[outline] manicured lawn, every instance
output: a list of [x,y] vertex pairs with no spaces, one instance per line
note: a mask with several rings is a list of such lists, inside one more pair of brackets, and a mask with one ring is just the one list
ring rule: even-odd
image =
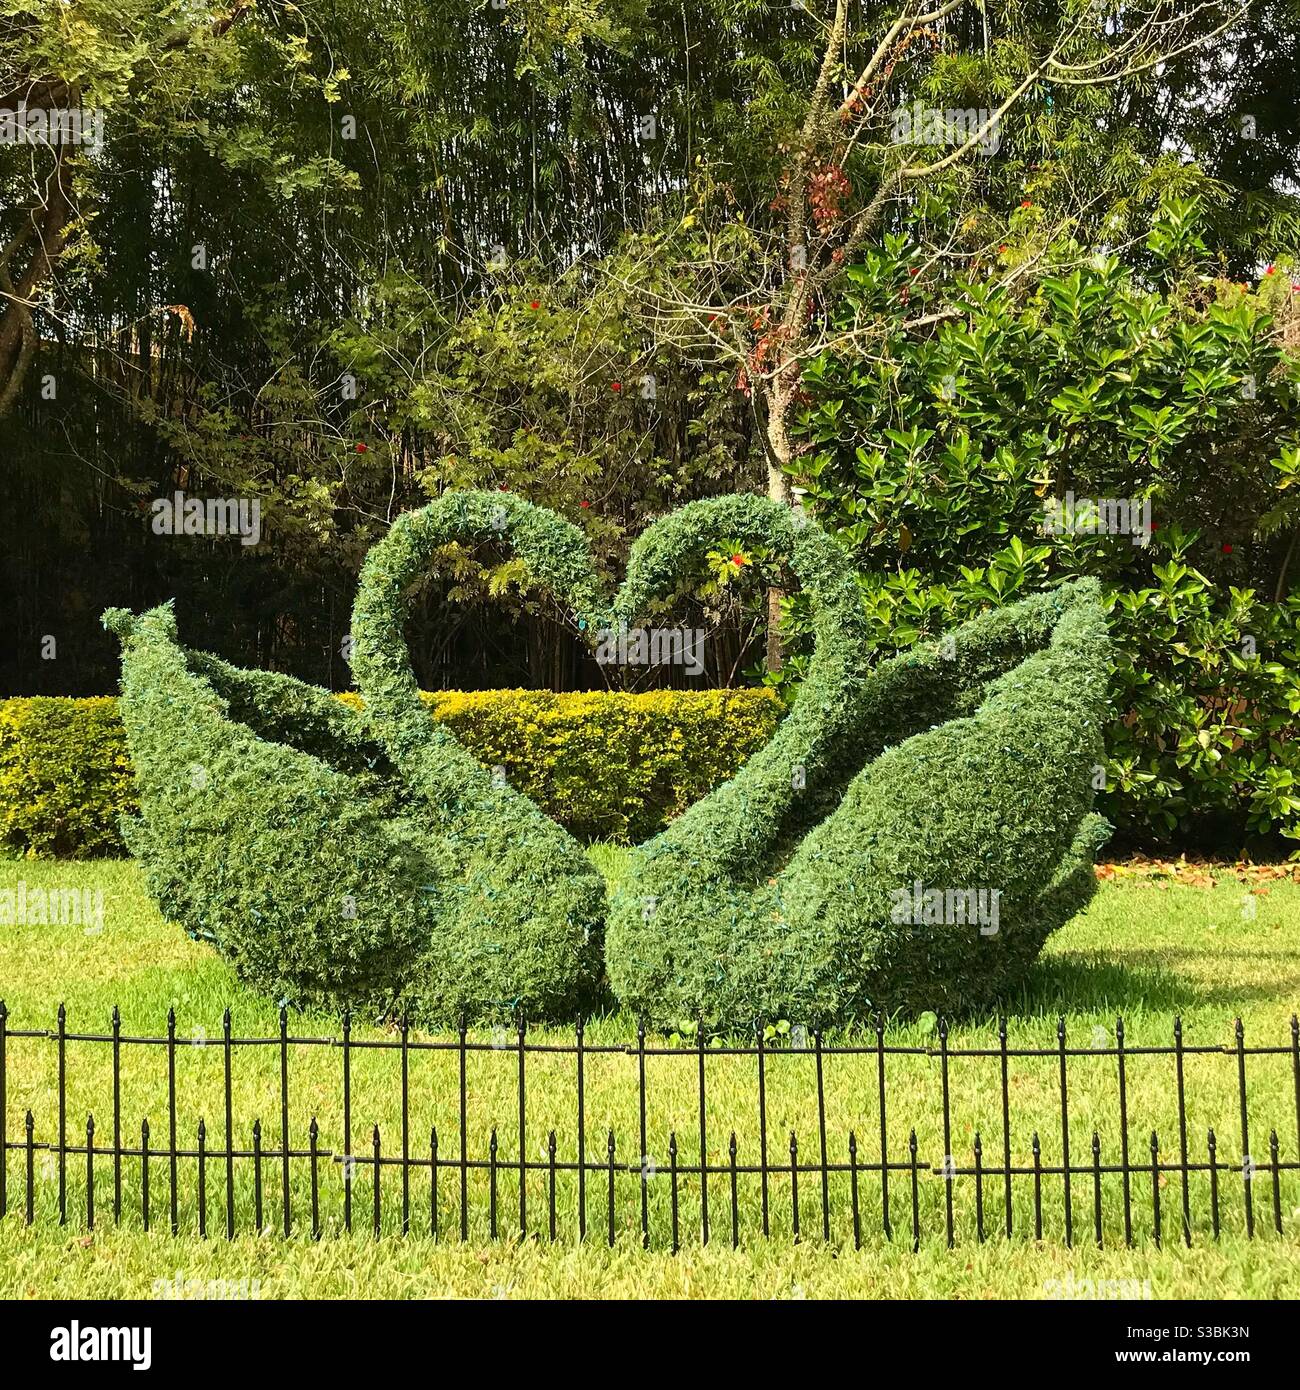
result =
[[[1139,1174],[1130,1185],[1136,1249],[1122,1250],[1123,1198],[1118,1174],[1103,1176],[1104,1251],[1091,1250],[1092,1179],[1074,1178],[1075,1251],[1064,1250],[1061,1176],[1043,1177],[1043,1245],[1033,1242],[1032,1175],[1015,1177],[1013,1241],[976,1242],[972,1177],[954,1180],[957,1250],[944,1249],[943,1178],[923,1170],[919,1185],[921,1253],[911,1254],[908,1175],[890,1174],[894,1242],[882,1238],[876,1060],[872,1053],[825,1058],[824,1099],[829,1159],[846,1163],[849,1129],[858,1135],[864,1252],[853,1253],[849,1174],[833,1173],[828,1188],[832,1248],[821,1243],[822,1197],[816,1174],[800,1174],[801,1245],[792,1245],[789,1132],[796,1131],[802,1161],[816,1161],[819,1134],[814,1054],[782,1047],[768,1060],[767,1101],[772,1242],[763,1242],[758,1176],[739,1176],[740,1254],[730,1253],[731,1202],[725,1173],[709,1181],[714,1245],[699,1251],[699,1179],[679,1180],[682,1252],[666,1254],[671,1224],[668,1136],[675,1131],[681,1165],[698,1161],[697,1059],[691,1050],[647,1059],[647,1194],[654,1252],[640,1250],[637,1057],[618,1051],[589,1053],[584,1072],[587,1161],[604,1162],[611,1127],[618,1145],[615,1208],[616,1249],[607,1250],[607,1178],[587,1178],[588,1246],[576,1248],[577,1181],[562,1169],[557,1182],[557,1248],[546,1242],[547,1172],[528,1175],[528,1224],[542,1241],[489,1243],[489,1172],[469,1171],[469,1243],[459,1245],[459,1171],[440,1170],[440,1245],[429,1241],[428,1169],[411,1174],[412,1239],[396,1238],[401,1211],[400,1169],[382,1169],[382,1241],[372,1241],[372,1125],[379,1124],[385,1156],[400,1152],[399,1052],[359,1048],[352,1056],[355,1232],[350,1240],[255,1237],[252,1160],[236,1162],[236,1241],[224,1241],[224,1164],[207,1164],[208,1241],[198,1240],[195,1160],[180,1160],[177,1240],[168,1235],[168,1161],[150,1159],[152,1231],[141,1231],[139,1157],[124,1159],[122,1229],[112,1229],[112,1162],[96,1155],[96,1232],[85,1235],[85,1156],[68,1156],[68,1229],[57,1226],[57,1163],[50,1149],[34,1150],[35,1227],[22,1227],[26,1155],[8,1153],[9,1216],[0,1225],[0,1294],[147,1294],[157,1277],[261,1279],[263,1296],[500,1294],[1043,1297],[1053,1280],[1150,1280],[1152,1296],[1295,1296],[1300,1290],[1300,1171],[1281,1174],[1282,1238],[1275,1235],[1271,1176],[1257,1175],[1253,1191],[1257,1239],[1245,1241],[1241,1171],[1220,1175],[1221,1239],[1211,1239],[1208,1176],[1190,1176],[1194,1249],[1180,1249],[1180,1175],[1160,1175],[1164,1251],[1153,1248],[1151,1178]],[[1069,1120],[1073,1163],[1089,1164],[1094,1127],[1107,1164],[1119,1157],[1114,1018],[1124,1014],[1129,1049],[1170,1044],[1177,1013],[1188,1045],[1230,1048],[1237,1015],[1249,1044],[1277,1046],[1275,1055],[1247,1058],[1251,1149],[1267,1163],[1269,1129],[1277,1129],[1282,1162],[1297,1160],[1297,1103],[1289,1021],[1300,1000],[1300,884],[1278,881],[1257,895],[1229,877],[1207,888],[1132,879],[1104,884],[1093,907],[1058,935],[1021,998],[1009,1004],[1009,1046],[1055,1048],[1057,1014],[1066,1015],[1068,1045],[1099,1054],[1069,1058]],[[0,927],[0,988],[13,1030],[52,1029],[62,999],[70,1032],[105,1032],[116,1002],[125,1035],[162,1035],[169,1005],[177,1011],[177,1117],[179,1142],[191,1146],[202,1115],[212,1150],[224,1146],[222,1008],[232,1006],[235,1037],[275,1037],[277,1006],[244,990],[219,958],[158,918],[131,863],[0,862],[0,887],[103,888],[105,925]],[[480,1034],[466,1064],[469,1155],[486,1159],[492,1126],[498,1128],[498,1225],[518,1230],[516,1050],[513,1037]],[[939,1166],[944,1153],[939,1059],[928,1051],[888,1059],[889,1161],[903,1163],[914,1126],[920,1163]],[[1206,1126],[1218,1132],[1220,1162],[1241,1165],[1237,1060],[1228,1050],[1185,1058],[1189,1158],[1203,1163]],[[569,1054],[528,1053],[524,1155],[541,1164],[553,1128],[560,1165],[576,1157],[575,1059]],[[343,1153],[340,1048],[289,1046],[291,1146],[302,1149],[314,1114],[323,1152]],[[1056,1058],[1012,1058],[1008,1075],[1013,1166],[1032,1166],[1031,1132],[1040,1132],[1044,1167],[1060,1163],[1060,1098]],[[739,1164],[757,1163],[758,1119],[754,1058],[711,1055],[706,1066],[710,1163],[726,1163],[726,1137],[735,1129]],[[977,1128],[988,1165],[1002,1158],[999,1058],[955,1058],[950,1065],[952,1148],[958,1167],[968,1167]],[[458,1057],[454,1048],[410,1054],[410,1150],[426,1157],[433,1125],[444,1157],[459,1157]],[[30,1108],[38,1146],[57,1138],[57,1046],[46,1038],[7,1040],[7,1139],[17,1141]],[[1178,1116],[1173,1058],[1135,1053],[1128,1060],[1129,1143],[1136,1163],[1158,1130],[1163,1162],[1178,1158]],[[252,1121],[260,1117],[264,1150],[280,1145],[279,1048],[234,1047],[232,1100],[237,1148],[250,1148]],[[84,1143],[86,1114],[95,1112],[97,1147],[112,1143],[111,1048],[73,1041],[67,1044],[68,1143]],[[138,1146],[140,1119],[149,1117],[153,1147],[167,1144],[166,1049],[124,1046],[120,1102],[125,1145]],[[321,1162],[321,1222],[332,1233],[341,1225],[344,1164]],[[635,1040],[633,1021],[615,1015],[589,1023],[584,1044],[595,1049]],[[997,1048],[995,1019],[955,1024],[950,1046]],[[264,1225],[281,1221],[279,1161],[264,1160]],[[306,1160],[294,1159],[291,1190],[296,1229],[311,1209]],[[291,1013],[293,1037],[336,1038],[337,1020]],[[890,1028],[890,1044],[938,1047],[932,1024]],[[986,1229],[996,1234],[1003,1217],[1001,1180],[986,1183]],[[392,1030],[356,1022],[354,1039],[394,1041]],[[531,1030],[528,1042],[573,1042],[571,1030]],[[617,873],[618,853],[597,851],[602,870]]]

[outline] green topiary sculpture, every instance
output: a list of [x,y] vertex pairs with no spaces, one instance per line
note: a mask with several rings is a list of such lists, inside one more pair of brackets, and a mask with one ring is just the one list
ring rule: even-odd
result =
[[849,1021],[880,1009],[965,1011],[985,1005],[1021,979],[1050,933],[1086,904],[1094,886],[1092,856],[1108,829],[1090,810],[1106,687],[1106,631],[1093,583],[1085,581],[992,613],[957,631],[946,650],[905,654],[882,665],[856,694],[848,734],[836,742],[846,761],[825,771],[830,784],[849,782],[843,798],[794,847],[763,808],[769,800],[798,820],[798,798],[820,791],[797,760],[818,750],[812,737],[786,747],[782,765],[764,766],[761,755],[636,852],[609,910],[607,957],[612,985],[623,1003],[655,1020],[788,1018],[815,1024]]
[[[170,609],[104,615],[123,642],[123,717],[139,781],[141,815],[125,832],[164,911],[224,952],[259,989],[297,1000],[405,1011],[416,1021],[575,1018],[601,998],[603,960],[618,998],[654,1023],[699,1016],[730,1026],[780,1016],[817,1024],[848,1020],[876,1007],[956,1009],[981,1005],[1020,978],[1050,932],[1087,901],[1102,824],[1088,813],[1105,690],[1106,640],[1095,587],[1083,582],[990,614],[958,631],[941,651],[901,656],[871,672],[856,582],[838,546],[796,512],[760,498],[736,495],[692,504],[654,524],[634,545],[625,582],[612,604],[604,599],[581,530],[508,494],[456,493],[400,518],[364,564],[353,619],[353,661],[364,712],[289,677],[243,671],[178,645]],[[532,579],[569,607],[588,639],[675,596],[722,535],[782,556],[810,598],[817,646],[794,710],[741,771],[635,852],[630,872],[607,906],[603,885],[578,844],[525,797],[494,779],[421,702],[402,634],[403,595],[444,545],[490,539],[508,544]]]

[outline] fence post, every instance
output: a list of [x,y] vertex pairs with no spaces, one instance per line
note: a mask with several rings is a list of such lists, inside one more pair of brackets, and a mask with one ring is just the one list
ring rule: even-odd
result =
[[1059,1086],[1060,1090],[1064,1211],[1065,1215],[1065,1241],[1067,1249],[1073,1247],[1073,1229],[1071,1167],[1069,1131],[1067,1076],[1066,1025],[1064,1016],[1059,1016],[1058,1022]]
[[814,1033],[819,1130],[823,1239],[828,1245],[830,1241],[829,1200],[829,1180],[823,1066],[822,1035],[819,1028]]
[[518,1020],[518,1069],[517,1074],[518,1096],[518,1175],[519,1197],[519,1225],[521,1241],[526,1239],[528,1234],[527,1209],[526,1123],[526,1019],[521,1007]]
[[1123,1018],[1117,1016],[1116,1030],[1119,1106],[1120,1111],[1121,1170],[1123,1197],[1125,1241],[1128,1248],[1133,1244],[1131,1204],[1131,1174],[1129,1156],[1125,1042]]
[[887,1239],[892,1239],[892,1232],[889,1203],[889,1167],[887,1153],[887,1111],[885,1069],[884,1026],[883,1015],[878,1011],[874,1016],[876,1044],[879,1115],[880,1161],[883,1230]]
[[261,1236],[263,1228],[262,1143],[261,1144],[262,1133],[260,1119],[255,1119],[252,1131],[254,1182],[255,1234]]
[[344,1187],[344,1230],[350,1233],[352,1229],[352,1184],[356,1167],[352,1146],[351,1103],[351,1021],[350,1010],[345,1010],[342,1020],[343,1139],[344,1143],[343,1169]]
[[287,1239],[291,1233],[290,1159],[289,1099],[288,1094],[288,1050],[287,1007],[282,1003],[279,1012],[279,1042],[281,1117],[282,1218],[284,1235]]
[[642,1242],[643,1248],[649,1249],[648,1200],[648,1175],[647,1168],[649,1161],[647,1132],[646,1063],[645,1044],[646,1032],[644,1018],[638,1021],[637,1038],[638,1066],[640,1198]]
[[313,1240],[318,1240],[321,1235],[319,1211],[318,1158],[319,1127],[316,1116],[313,1114],[309,1127],[310,1171],[311,1207],[311,1230]]
[[122,1179],[121,1098],[120,1062],[121,1058],[121,1020],[119,1007],[115,1004],[112,1013],[111,1021],[112,1043],[113,1109],[114,1191],[114,1223],[119,1225],[121,1217]]
[[463,1014],[459,1021],[458,1037],[459,1045],[459,1111],[460,1133],[459,1139],[460,1185],[460,1237],[463,1242],[468,1240],[468,1163],[467,1140],[467,1024]]
[[201,1239],[206,1239],[207,1234],[206,1223],[206,1128],[204,1119],[200,1117],[197,1134],[198,1168],[198,1217],[199,1235]]
[[1181,1017],[1176,1015],[1173,1027],[1175,1051],[1179,1136],[1179,1161],[1181,1173],[1181,1189],[1184,1243],[1189,1249],[1192,1243],[1191,1232],[1189,1179],[1186,1118],[1183,1037]]
[[608,1171],[608,1246],[613,1249],[615,1242],[615,1165],[616,1149],[614,1132],[611,1127],[608,1132],[607,1147]]
[[373,1189],[373,1234],[377,1241],[381,1235],[381,1142],[379,1125],[373,1127],[372,1141],[374,1174]]
[[697,1020],[697,1045],[699,1141],[701,1198],[701,1222],[702,1244],[707,1245],[709,1241],[708,1188],[705,1069],[704,1021],[701,1015]]
[[150,1128],[147,1117],[141,1122],[141,1201],[143,1229],[148,1232],[150,1224],[150,1191],[149,1186]]
[[34,1119],[32,1111],[28,1109],[25,1118],[26,1201],[25,1208],[25,1221],[28,1226],[32,1225],[34,1217]]
[[797,1245],[800,1241],[800,1221],[798,1183],[798,1145],[795,1131],[791,1129],[789,1146],[790,1158],[792,1217],[793,1240]]
[[939,1018],[937,1025],[940,1046],[943,1146],[943,1167],[945,1206],[945,1228],[947,1248],[952,1249],[954,1245],[953,1194],[953,1174],[954,1160],[952,1156],[948,1042],[948,1026],[945,1018]]
[[225,1141],[226,1209],[226,1239],[233,1239],[235,1227],[234,1200],[234,1153],[235,1143],[232,1116],[232,1027],[231,1010],[227,1007],[223,1014],[223,1062]]
[[678,1150],[675,1131],[670,1133],[669,1148],[671,1204],[671,1254],[677,1254],[680,1248],[679,1233],[678,1170],[677,1160]]
[[58,1101],[58,1199],[60,1224],[66,1224],[66,1155],[67,1151],[66,1132],[66,1013],[65,1004],[60,1002],[57,1013],[57,1079]]
[[1007,1020],[1005,1016],[999,1016],[999,1040],[1002,1118],[1004,1189],[1006,1236],[1010,1239],[1013,1233],[1013,1203],[1009,1103],[1009,1092]]
[[1254,1215],[1252,1186],[1255,1166],[1250,1152],[1249,1137],[1244,1032],[1242,1021],[1239,1017],[1235,1022],[1235,1032],[1238,1070],[1243,1188],[1243,1197],[1248,1238],[1254,1238]]
[[177,1127],[176,1098],[176,1020],[174,1007],[169,1007],[167,1018],[168,1119],[169,1197],[169,1216],[172,1236],[178,1234],[178,1190]]
[[1153,1203],[1153,1236],[1157,1249],[1161,1249],[1161,1217],[1159,1173],[1159,1146],[1157,1133],[1153,1129],[1150,1142]]
[[94,1231],[94,1138],[95,1128],[93,1114],[88,1114],[86,1128],[86,1192],[87,1214],[87,1231]]
[[497,1131],[495,1126],[491,1129],[489,1148],[489,1203],[490,1237],[493,1241],[497,1238],[497,1176],[498,1144]]
[[583,1021],[578,1019],[575,1031],[577,1089],[578,1194],[579,1240],[586,1240],[586,1200],[585,1128],[584,1053],[584,1030]]
[[409,1174],[410,1153],[409,1142],[409,1021],[405,1011],[400,1022],[401,1092],[401,1144],[402,1166],[402,1205],[401,1232],[404,1237],[410,1233],[410,1197]]
[[765,1045],[765,1026],[761,1017],[756,1023],[756,1047],[758,1078],[761,1204],[762,1212],[762,1227],[764,1239],[770,1236],[768,1146],[766,1114]]
[[732,1248],[737,1250],[739,1243],[738,1186],[737,1159],[737,1143],[735,1131],[731,1130],[729,1145],[729,1160],[732,1218]]

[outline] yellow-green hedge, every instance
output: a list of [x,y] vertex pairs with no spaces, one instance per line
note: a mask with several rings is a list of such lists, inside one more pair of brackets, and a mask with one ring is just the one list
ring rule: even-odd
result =
[[124,852],[117,822],[122,812],[135,810],[134,775],[115,697],[79,698],[37,697],[0,699],[0,842],[38,856],[94,856]]
[[[768,690],[661,692],[638,695],[597,692],[502,691],[425,693],[434,713],[484,764],[503,767],[508,780],[579,838],[633,842],[646,838],[734,772],[773,732],[780,716],[780,704]],[[122,813],[135,810],[134,776],[114,697],[75,699],[38,697],[0,699],[0,843],[37,856],[87,856],[124,853],[117,822]],[[359,696],[339,697],[359,707]]]

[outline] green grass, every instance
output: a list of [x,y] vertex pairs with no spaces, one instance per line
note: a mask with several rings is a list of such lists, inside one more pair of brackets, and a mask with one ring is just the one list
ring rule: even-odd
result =
[[[158,1277],[261,1279],[263,1296],[553,1293],[635,1295],[1042,1297],[1046,1280],[1149,1279],[1154,1297],[1296,1295],[1300,1173],[1282,1174],[1283,1238],[1272,1233],[1271,1178],[1255,1181],[1256,1241],[1244,1240],[1240,1174],[1221,1176],[1222,1239],[1210,1239],[1207,1176],[1191,1176],[1195,1249],[1178,1249],[1179,1176],[1161,1178],[1165,1251],[1151,1245],[1151,1179],[1134,1177],[1131,1197],[1138,1248],[1091,1251],[1092,1180],[1074,1179],[1075,1251],[1064,1250],[1061,1177],[1043,1178],[1044,1243],[1032,1241],[1032,1178],[1016,1177],[1014,1241],[976,1244],[971,1178],[956,1179],[957,1250],[943,1248],[943,1180],[921,1175],[921,1254],[881,1237],[879,1176],[860,1175],[865,1253],[852,1254],[848,1174],[831,1178],[832,1249],[822,1246],[819,1179],[800,1174],[803,1245],[792,1246],[789,1172],[771,1177],[772,1242],[762,1241],[758,1178],[740,1176],[741,1252],[698,1249],[699,1181],[682,1178],[679,1190],[683,1252],[640,1251],[638,1174],[617,1175],[615,1250],[606,1250],[606,1177],[588,1178],[589,1245],[576,1249],[577,1197],[573,1174],[558,1176],[559,1246],[488,1241],[488,1174],[470,1172],[470,1242],[428,1240],[428,1173],[412,1173],[413,1240],[392,1239],[400,1214],[400,1172],[382,1170],[384,1240],[370,1240],[371,1170],[362,1163],[352,1186],[357,1233],[319,1243],[253,1237],[252,1162],[236,1164],[237,1240],[198,1240],[194,1160],[181,1160],[178,1239],[167,1234],[168,1164],[150,1161],[153,1232],[139,1229],[140,1160],[123,1160],[123,1226],[111,1229],[112,1162],[96,1157],[96,1232],[84,1234],[85,1157],[68,1157],[69,1228],[57,1226],[57,1166],[50,1150],[37,1149],[34,1164],[36,1225],[21,1225],[23,1154],[8,1154],[10,1216],[0,1224],[0,1292],[10,1295],[147,1295]],[[1104,885],[1092,907],[1057,936],[1020,998],[1008,1002],[1010,1046],[1055,1047],[1057,1014],[1065,1014],[1071,1047],[1112,1046],[1115,1013],[1125,1015],[1128,1047],[1168,1044],[1177,1013],[1188,1045],[1230,1046],[1237,1015],[1250,1043],[1284,1050],[1248,1061],[1252,1150],[1266,1162],[1269,1128],[1277,1128],[1283,1161],[1295,1161],[1297,1116],[1288,1019],[1300,1002],[1300,885],[1277,882],[1247,916],[1239,883],[1196,889],[1137,881]],[[126,1035],[160,1035],[169,1005],[177,1011],[178,1136],[190,1146],[201,1114],[213,1149],[223,1146],[221,1011],[231,1005],[236,1036],[274,1036],[277,1006],[244,990],[217,956],[159,919],[130,863],[3,862],[0,887],[103,888],[106,922],[98,934],[76,926],[0,926],[0,987],[12,1030],[53,1029],[59,1000],[66,1001],[70,1032],[104,1032],[116,1002]],[[470,1156],[486,1156],[491,1126],[499,1127],[499,1225],[518,1228],[516,1056],[509,1038],[481,1034],[468,1062]],[[682,1164],[698,1159],[696,1061],[690,1052],[648,1059],[647,1147],[656,1169],[648,1184],[653,1242],[666,1245],[671,1217],[666,1140],[675,1129]],[[636,1163],[639,1147],[635,1056],[595,1052],[586,1059],[587,1159],[603,1159],[612,1126],[619,1163]],[[889,1058],[890,1161],[904,1161],[908,1128],[915,1126],[921,1163],[943,1159],[939,1060],[921,1054]],[[770,1163],[789,1163],[789,1131],[796,1130],[803,1161],[815,1161],[818,1138],[814,1055],[785,1049],[769,1059],[767,1105]],[[1222,1051],[1185,1059],[1191,1158],[1203,1161],[1206,1125],[1217,1129],[1221,1162],[1241,1162],[1236,1058]],[[848,1130],[856,1130],[864,1169],[879,1158],[874,1056],[827,1058],[825,1102],[830,1159],[845,1162]],[[540,1162],[552,1127],[561,1164],[577,1152],[573,1056],[527,1055],[526,1156]],[[735,1128],[740,1164],[758,1161],[755,1061],[718,1054],[707,1061],[710,1162],[725,1161],[727,1134]],[[322,1150],[342,1151],[339,1049],[289,1047],[291,1143],[304,1147],[311,1115],[320,1123]],[[57,1137],[57,1049],[49,1039],[8,1038],[6,1118],[11,1142],[30,1107],[38,1145]],[[1041,1132],[1044,1165],[1060,1162],[1060,1107],[1054,1058],[1011,1059],[1012,1163],[1029,1167],[1031,1130]],[[978,1127],[989,1163],[1001,1159],[998,1058],[954,1059],[950,1069],[953,1151],[964,1167]],[[456,1052],[423,1050],[410,1055],[412,1152],[427,1154],[430,1125],[437,1124],[443,1158],[459,1154]],[[1108,1163],[1120,1153],[1114,1056],[1070,1058],[1071,1156],[1086,1163],[1094,1126]],[[1155,1127],[1167,1162],[1178,1153],[1173,1059],[1135,1054],[1128,1063],[1129,1143],[1144,1156]],[[354,1148],[367,1157],[372,1124],[380,1124],[385,1155],[400,1150],[399,1054],[359,1049],[353,1063]],[[235,1047],[233,1105],[239,1147],[260,1117],[266,1150],[280,1141],[278,1048]],[[94,1110],[98,1145],[112,1142],[110,1048],[72,1041],[66,1046],[69,1142],[84,1143],[85,1117]],[[148,1115],[155,1145],[167,1143],[166,1049],[123,1048],[123,1133],[133,1146]],[[321,1163],[321,1214],[331,1232],[340,1224],[343,1188],[340,1165]],[[617,1014],[588,1024],[587,1046],[622,1045],[635,1037],[633,1021]],[[443,1237],[459,1234],[458,1172],[442,1170],[439,1197]],[[709,1182],[714,1240],[729,1241],[731,1213],[726,1175]],[[1123,1239],[1120,1178],[1102,1181],[1107,1245]],[[994,1019],[955,1024],[950,1046],[996,1046]],[[208,1165],[208,1230],[220,1234],[225,1200],[223,1164]],[[530,1174],[529,1226],[545,1229],[546,1174]],[[293,1036],[336,1037],[332,1018],[291,1014]],[[279,1163],[265,1161],[265,1224],[279,1221]],[[916,1024],[890,1029],[890,1044],[936,1047],[934,1030]],[[899,1232],[910,1219],[906,1174],[891,1174],[891,1206]],[[295,1159],[291,1191],[298,1224],[308,1212],[307,1164]],[[1001,1219],[1001,1186],[988,1184],[989,1228]],[[606,847],[593,855],[606,874],[617,873],[621,854]],[[354,1038],[395,1040],[393,1031],[357,1023]],[[572,1033],[553,1029],[528,1040],[572,1042]]]

